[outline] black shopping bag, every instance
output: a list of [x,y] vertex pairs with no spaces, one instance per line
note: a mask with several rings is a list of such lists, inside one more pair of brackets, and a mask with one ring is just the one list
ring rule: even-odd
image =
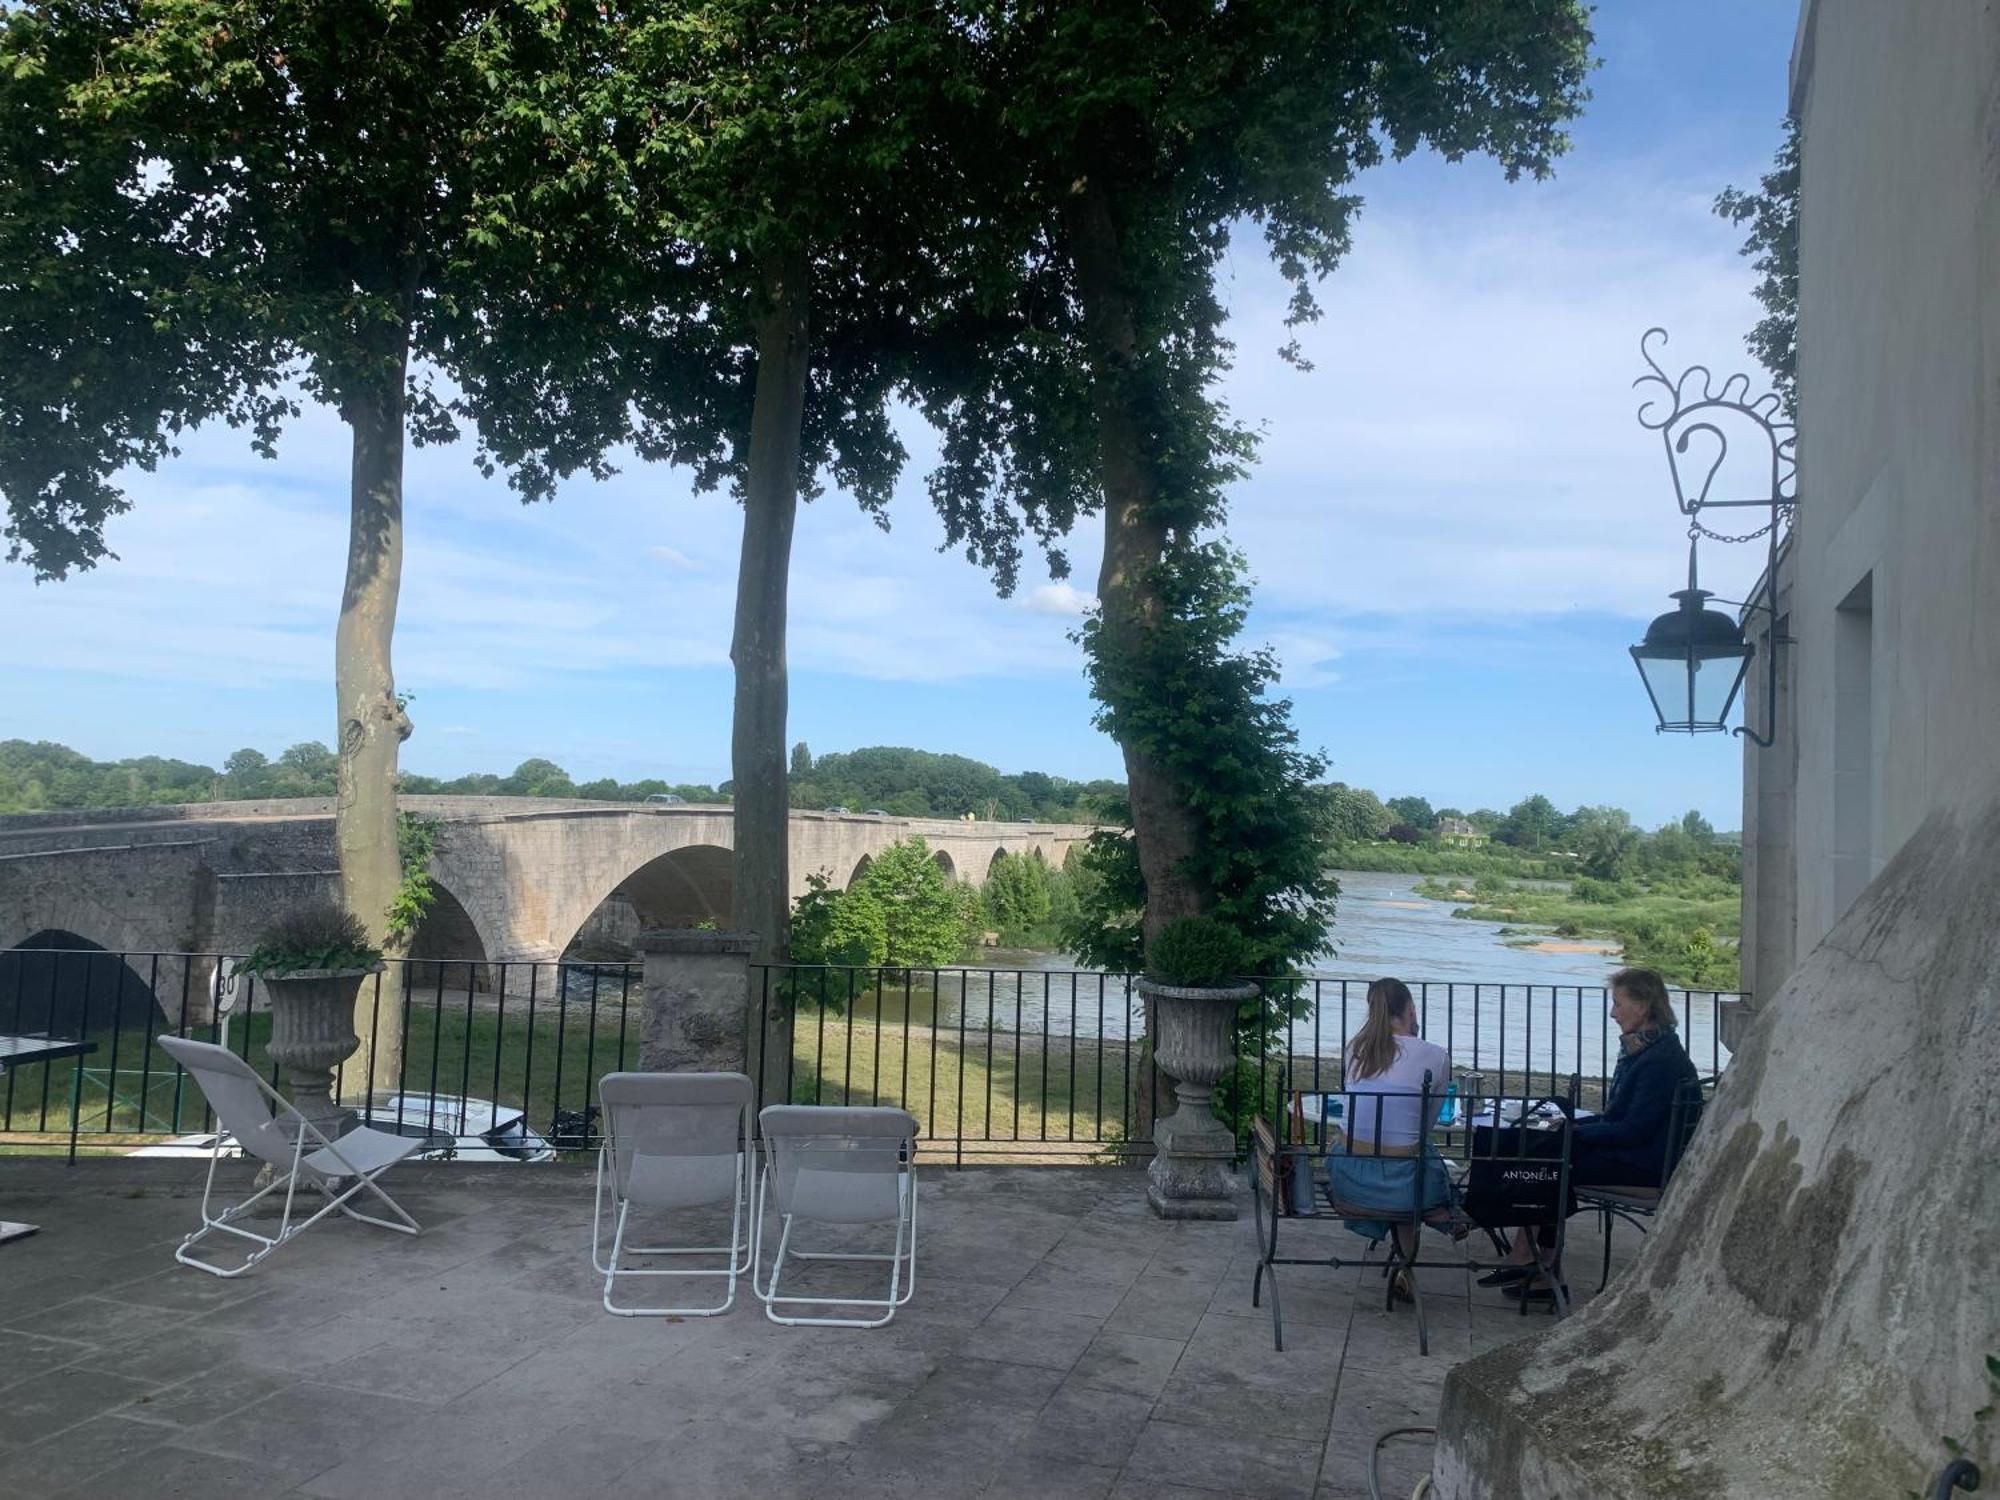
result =
[[1475,1157],[1471,1163],[1463,1200],[1464,1213],[1474,1222],[1489,1229],[1542,1226],[1558,1223],[1564,1216],[1561,1162],[1527,1157]]

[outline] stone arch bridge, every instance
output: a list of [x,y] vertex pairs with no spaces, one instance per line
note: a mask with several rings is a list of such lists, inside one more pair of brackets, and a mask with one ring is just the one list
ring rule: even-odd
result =
[[[290,904],[338,892],[331,798],[0,815],[0,949],[90,946],[135,956],[245,952],[265,923]],[[727,805],[658,806],[531,798],[403,797],[402,810],[436,818],[444,827],[432,868],[437,904],[413,943],[413,958],[467,960],[483,965],[560,959],[566,952],[611,949],[640,928],[731,921],[733,816]],[[921,835],[947,873],[978,887],[1005,857],[1038,857],[1057,867],[1092,830],[1082,825],[921,819],[794,811],[791,821],[791,870],[795,897],[816,873],[845,888],[876,853],[897,841]],[[164,1003],[188,980],[170,956],[166,973],[132,959],[138,980]]]

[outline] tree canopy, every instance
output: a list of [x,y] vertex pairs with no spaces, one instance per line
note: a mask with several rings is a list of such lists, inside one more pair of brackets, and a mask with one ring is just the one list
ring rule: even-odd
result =
[[[990,305],[1012,320],[1011,337],[969,341],[922,386],[926,410],[943,431],[943,460],[930,485],[950,538],[1012,588],[1024,539],[1032,536],[1065,571],[1061,540],[1081,515],[1100,513],[1106,530],[1094,613],[1081,632],[1100,724],[1125,752],[1133,837],[1093,851],[1103,890],[1139,894],[1142,931],[1210,910],[1242,931],[1268,972],[1318,950],[1333,891],[1320,866],[1311,787],[1323,764],[1295,742],[1269,653],[1239,647],[1247,597],[1240,558],[1219,538],[1227,487],[1243,474],[1255,444],[1215,395],[1230,356],[1215,278],[1241,224],[1256,224],[1293,292],[1293,323],[1318,316],[1312,288],[1344,255],[1358,202],[1355,173],[1425,144],[1450,158],[1488,152],[1510,177],[1545,173],[1582,98],[1590,32],[1576,0],[1314,3],[1256,0],[1220,7],[1193,0],[1095,0],[995,9],[987,32],[1004,106],[989,158],[1008,167],[1025,234],[990,287]],[[1106,933],[1127,931],[1129,913],[1103,912]]]

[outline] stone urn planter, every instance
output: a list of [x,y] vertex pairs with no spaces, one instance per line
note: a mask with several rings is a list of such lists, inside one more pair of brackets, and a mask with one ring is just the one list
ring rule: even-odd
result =
[[338,1103],[334,1093],[334,1071],[356,1052],[359,1040],[354,1025],[355,1007],[362,982],[383,968],[379,963],[368,967],[302,970],[263,979],[273,1021],[267,1055],[284,1070],[285,1091],[296,1109],[331,1140],[351,1126],[353,1113]]
[[1234,1025],[1240,1006],[1260,993],[1255,985],[1183,986],[1143,978],[1136,986],[1151,1014],[1157,1066],[1174,1080],[1176,1110],[1154,1124],[1155,1155],[1149,1170],[1148,1203],[1162,1218],[1231,1220],[1238,1216],[1233,1193],[1234,1133],[1213,1113],[1213,1087],[1235,1066]]

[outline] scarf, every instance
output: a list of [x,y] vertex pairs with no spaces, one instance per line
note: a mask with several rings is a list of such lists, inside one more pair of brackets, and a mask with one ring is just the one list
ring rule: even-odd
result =
[[1621,1036],[1621,1045],[1624,1056],[1633,1056],[1676,1032],[1676,1026],[1669,1024],[1643,1026]]

